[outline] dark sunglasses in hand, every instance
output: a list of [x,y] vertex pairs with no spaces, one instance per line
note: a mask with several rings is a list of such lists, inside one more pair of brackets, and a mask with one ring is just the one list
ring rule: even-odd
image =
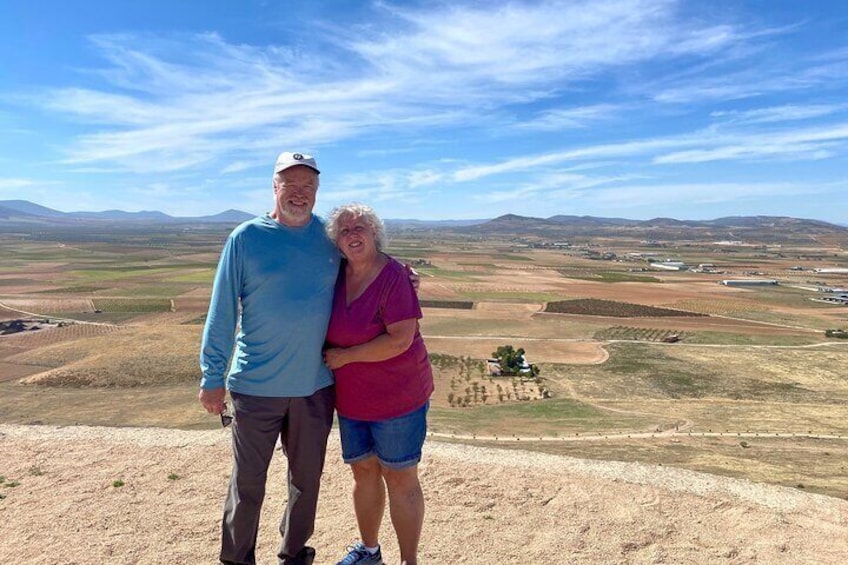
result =
[[232,424],[234,417],[230,411],[228,405],[224,402],[224,407],[220,415],[222,426],[225,428]]

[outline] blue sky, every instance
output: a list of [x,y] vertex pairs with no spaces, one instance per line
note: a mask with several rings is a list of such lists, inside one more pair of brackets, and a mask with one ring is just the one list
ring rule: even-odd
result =
[[369,203],[385,218],[454,219],[489,218],[508,213],[540,217],[564,214],[633,218],[709,219],[733,215],[790,215],[848,224],[848,6],[842,0],[796,0],[386,1],[179,0],[113,1],[3,0],[0,19],[0,199],[25,199],[60,210],[159,210],[178,216],[210,214],[233,208],[261,214],[272,206],[271,171],[276,154],[286,149],[314,154],[322,168],[317,213],[352,200]]

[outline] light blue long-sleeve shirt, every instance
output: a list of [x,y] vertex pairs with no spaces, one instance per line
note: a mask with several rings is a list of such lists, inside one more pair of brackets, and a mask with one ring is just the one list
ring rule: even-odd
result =
[[339,266],[339,252],[326,236],[323,222],[314,216],[307,226],[293,228],[282,225],[265,215],[243,223],[230,234],[221,253],[202,339],[200,362],[202,372],[201,389],[212,389],[226,386],[229,390],[253,396],[282,397],[305,397],[333,383],[332,372],[323,364],[322,351],[331,311],[333,292]]

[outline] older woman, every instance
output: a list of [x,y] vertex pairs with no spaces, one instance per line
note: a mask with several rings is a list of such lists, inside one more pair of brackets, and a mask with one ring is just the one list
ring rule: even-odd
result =
[[334,371],[336,382],[336,402],[344,460],[351,466],[355,482],[353,492],[354,508],[361,538],[337,565],[383,564],[378,537],[384,510],[387,490],[391,518],[398,540],[402,560],[408,565],[416,565],[418,544],[423,523],[424,503],[417,470],[426,433],[426,414],[434,384],[426,349],[418,327],[418,319],[422,316],[416,293],[405,267],[383,252],[385,238],[384,225],[371,208],[357,203],[334,209],[327,222],[327,232],[345,257],[337,281],[324,361]]

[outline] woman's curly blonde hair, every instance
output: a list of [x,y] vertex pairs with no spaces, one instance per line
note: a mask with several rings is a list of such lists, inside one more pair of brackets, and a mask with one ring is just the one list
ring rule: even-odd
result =
[[351,203],[334,208],[330,213],[325,224],[327,234],[331,241],[338,246],[339,224],[344,217],[351,217],[355,219],[362,218],[375,232],[376,249],[381,252],[386,246],[387,238],[384,223],[372,208],[366,205],[359,203]]

